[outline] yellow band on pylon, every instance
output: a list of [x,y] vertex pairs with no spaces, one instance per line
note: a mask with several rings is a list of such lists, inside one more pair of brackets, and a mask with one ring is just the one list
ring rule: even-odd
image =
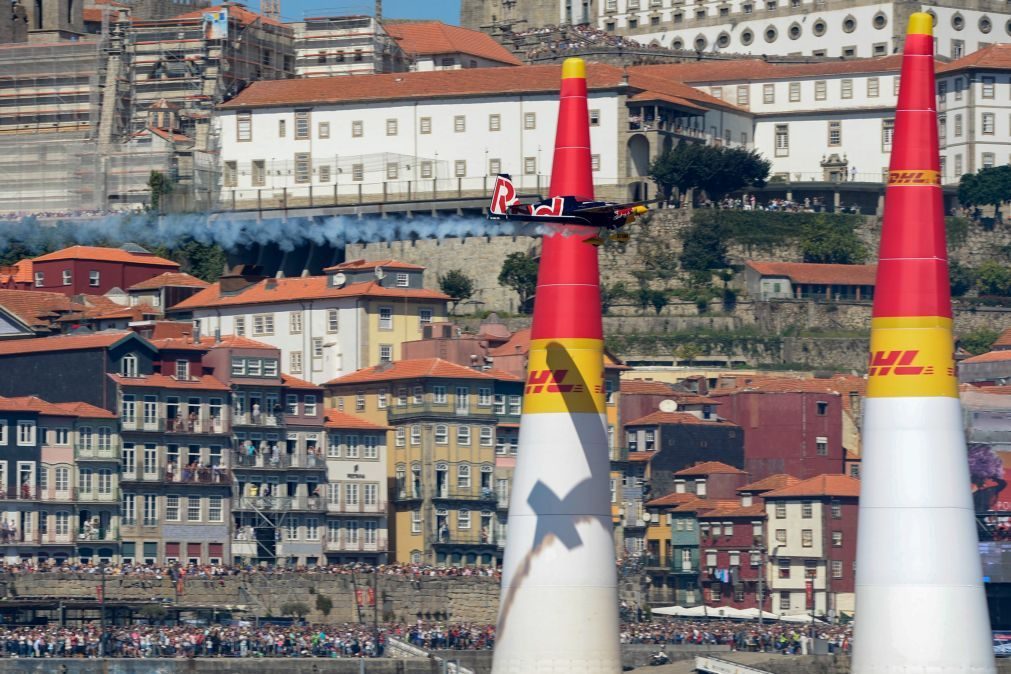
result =
[[562,79],[578,78],[585,79],[586,77],[586,65],[584,60],[580,58],[568,58],[563,62],[562,71]]
[[933,35],[933,16],[925,12],[916,12],[910,15],[907,30],[907,34],[916,34]]
[[950,319],[945,317],[895,317],[872,319],[872,326],[868,375],[867,397],[959,397],[953,357],[953,342]]
[[523,414],[552,413],[604,413],[605,407],[603,356],[603,340],[580,338],[560,338],[554,339],[531,340],[527,378],[524,391]]

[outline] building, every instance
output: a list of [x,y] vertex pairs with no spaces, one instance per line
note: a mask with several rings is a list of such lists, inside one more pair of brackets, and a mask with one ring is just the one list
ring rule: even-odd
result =
[[394,38],[389,34],[385,25],[374,17],[364,16],[318,16],[287,24],[292,28],[296,55],[295,68],[297,77],[314,77],[387,73],[407,70],[407,59]]
[[74,302],[63,293],[0,289],[0,339],[15,339],[27,337],[44,337],[58,332],[60,328],[58,321],[61,317],[84,309],[83,305]]
[[180,318],[193,318],[202,335],[231,334],[250,337],[281,350],[281,371],[320,384],[340,375],[401,357],[400,344],[420,337],[425,326],[445,320],[448,295],[423,288],[423,267],[390,260],[369,261],[354,260],[327,269],[324,276],[292,278],[263,278],[259,276],[227,276],[173,307],[170,313]]
[[101,295],[115,288],[123,289],[168,272],[178,272],[178,263],[154,255],[142,248],[133,244],[127,244],[120,248],[111,248],[87,246],[74,246],[40,256],[31,260],[35,289],[62,293],[69,296],[82,294]]
[[529,28],[562,23],[593,23],[599,29],[647,45],[651,44],[699,53],[794,55],[833,57],[867,57],[895,53],[901,46],[909,14],[914,11],[927,11],[935,16],[935,33],[938,53],[954,59],[998,41],[994,35],[1011,16],[984,0],[935,0],[914,4],[893,0],[868,2],[857,5],[839,0],[764,0],[742,0],[730,3],[707,0],[688,7],[675,0],[589,0],[548,3],[533,0],[463,0],[460,19],[463,26],[486,29],[492,25],[526,20]]
[[[409,198],[420,190],[473,195],[486,195],[498,173],[511,173],[518,189],[541,192],[550,173],[557,101],[558,71],[556,66],[517,66],[489,71],[482,68],[341,78],[256,82],[220,107],[224,196],[233,204],[307,203],[311,194],[316,203],[350,197]],[[680,140],[751,147],[751,115],[738,107],[674,81],[646,74],[642,69],[590,64],[588,68],[591,134],[597,196],[642,198],[648,188],[648,162]]]
[[759,499],[756,503],[749,493],[742,496],[739,502],[698,512],[700,555],[700,582],[706,605],[714,606],[729,606],[739,609],[758,608],[765,581],[762,547],[765,539],[765,507]]
[[769,588],[771,603],[769,610],[782,615],[808,614],[833,620],[853,615],[857,516],[860,482],[850,476],[825,474],[763,493],[768,528]]
[[794,299],[805,299],[819,301],[872,301],[875,283],[876,265],[852,265],[746,261],[744,275],[748,295],[755,300]]
[[437,21],[421,21],[417,22],[390,22],[384,28],[405,56],[411,71],[423,71],[510,66],[522,65],[522,61],[488,35],[475,30],[453,26]]
[[651,605],[685,605],[679,602],[685,598],[683,593],[679,594],[677,590],[676,575],[683,565],[681,555],[675,555],[674,536],[674,515],[672,511],[675,507],[697,500],[694,494],[673,492],[659,498],[655,498],[644,503],[646,515],[644,562],[644,568],[649,577],[649,600]]
[[497,508],[496,460],[499,445],[504,454],[508,447],[498,439],[499,425],[504,422],[517,427],[521,408],[522,379],[503,372],[475,369],[434,358],[383,363],[334,379],[326,384],[328,408],[392,429],[393,444],[387,461],[393,507],[391,530],[395,558],[398,562],[490,565],[501,559],[502,545]]
[[189,274],[178,272],[166,272],[157,276],[136,283],[126,288],[130,306],[146,305],[163,311],[172,307],[210,285],[210,284]]

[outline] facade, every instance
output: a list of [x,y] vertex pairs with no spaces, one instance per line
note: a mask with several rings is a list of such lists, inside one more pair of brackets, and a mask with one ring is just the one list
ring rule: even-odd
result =
[[834,620],[853,613],[856,547],[857,506],[860,487],[859,481],[845,475],[820,475],[764,494],[768,536],[770,610],[781,615],[802,614],[806,613]]
[[438,359],[420,359],[377,365],[327,382],[327,407],[392,429],[393,445],[387,461],[393,507],[391,527],[395,558],[399,562],[490,565],[501,559],[502,549],[497,511],[496,474],[497,447],[501,442],[503,454],[509,451],[498,437],[499,423],[517,424],[521,408],[522,380],[507,373],[469,368]]
[[411,71],[453,70],[467,68],[478,68],[522,65],[522,61],[489,36],[478,31],[449,25],[436,21],[420,21],[416,22],[397,22],[386,24],[386,30],[406,57]]
[[423,267],[390,260],[371,261],[357,260],[326,269],[326,276],[293,278],[227,277],[174,306],[170,312],[179,317],[192,317],[202,335],[227,334],[247,336],[279,349],[281,353],[281,371],[320,384],[340,375],[401,357],[400,344],[419,338],[425,326],[445,320],[448,295],[423,288]]
[[128,301],[131,306],[146,305],[163,311],[170,308],[210,285],[206,282],[185,273],[175,272],[167,272],[127,287]]
[[707,606],[729,606],[740,609],[757,608],[759,604],[759,592],[764,589],[759,587],[764,571],[762,548],[765,532],[765,507],[760,501],[756,503],[750,495],[746,495],[737,503],[730,506],[722,506],[700,512],[698,516],[700,543],[700,574],[702,590]]
[[[431,190],[486,195],[498,173],[511,173],[519,189],[542,191],[550,171],[556,109],[557,71],[556,66],[517,66],[493,70],[473,69],[289,81],[257,82],[220,107],[224,198],[233,204],[277,204],[278,194],[289,203],[307,202],[311,194],[319,200],[382,195],[389,199]],[[649,161],[681,139],[751,147],[751,119],[746,111],[676,82],[603,64],[589,64],[591,132],[598,197],[608,191],[635,198],[646,189]]]
[[794,299],[808,299],[818,301],[871,301],[873,297],[877,265],[853,265],[747,261],[745,265],[744,276],[748,295],[755,300]]
[[175,272],[180,268],[178,263],[156,256],[132,243],[120,248],[110,248],[86,246],[74,246],[37,257],[32,260],[33,288],[50,292],[58,292],[70,296],[81,294],[102,295],[115,288],[123,289],[168,272]]
[[319,16],[288,24],[293,31],[295,55],[295,69],[297,77],[319,77],[339,75],[355,75],[399,72],[407,69],[407,61],[396,41],[381,22],[370,16]]

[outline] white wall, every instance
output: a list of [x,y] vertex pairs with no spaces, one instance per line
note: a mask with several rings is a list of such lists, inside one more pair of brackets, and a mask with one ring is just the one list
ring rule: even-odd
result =
[[[938,110],[939,116],[943,181],[956,184],[962,173],[974,173],[992,160],[994,165],[1011,164],[1011,78],[1007,72],[994,71],[982,72],[956,72],[938,77]],[[993,114],[994,126],[992,134],[984,134],[983,114]],[[988,95],[989,85],[984,85],[984,78],[993,79],[992,95]],[[957,117],[961,117],[961,134],[957,135]]]

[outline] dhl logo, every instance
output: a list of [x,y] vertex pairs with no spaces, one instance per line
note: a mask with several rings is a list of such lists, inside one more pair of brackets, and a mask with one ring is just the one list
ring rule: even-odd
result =
[[920,170],[916,171],[889,171],[888,185],[940,185],[940,177],[938,171],[926,170]]
[[933,366],[918,366],[913,364],[920,352],[919,350],[898,350],[894,351],[876,351],[871,354],[869,370],[869,376],[887,376],[891,374],[899,376],[922,375],[931,375],[934,371]]
[[[547,369],[531,371],[528,376],[525,390],[525,394],[550,393],[582,393],[586,391],[586,387],[582,383],[568,384],[564,383],[569,371],[565,369],[554,370]],[[602,393],[605,387],[600,384],[593,387],[593,393]]]

